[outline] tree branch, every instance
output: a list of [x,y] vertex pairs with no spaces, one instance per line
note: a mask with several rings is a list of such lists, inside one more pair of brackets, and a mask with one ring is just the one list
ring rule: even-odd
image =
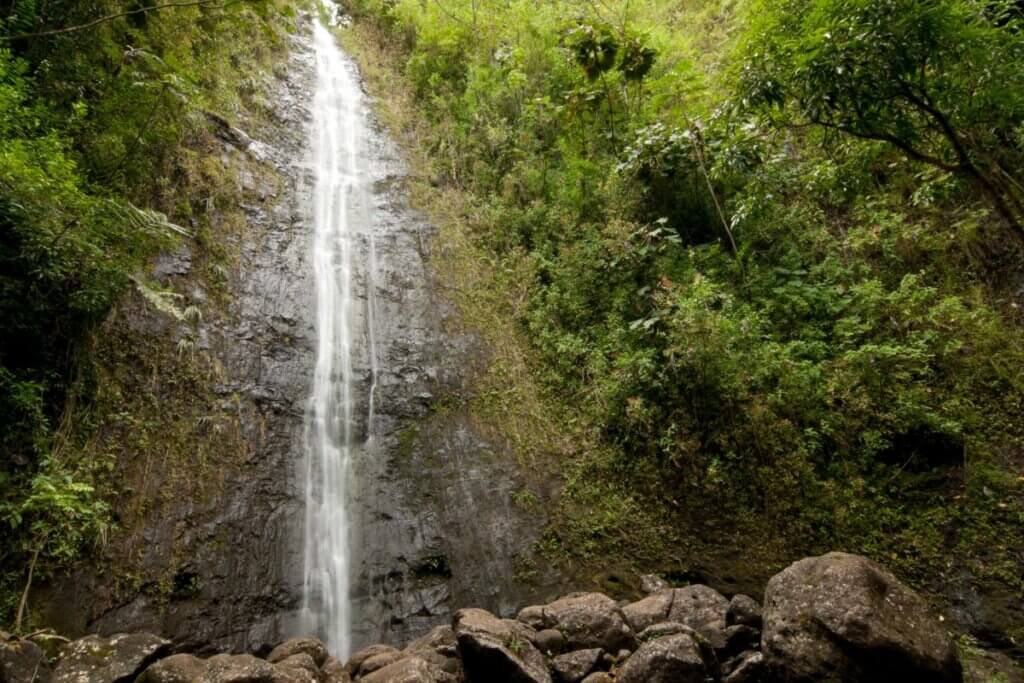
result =
[[137,14],[168,8],[174,8],[200,6],[215,4],[220,7],[225,7],[241,0],[229,0],[225,2],[217,2],[217,0],[190,0],[182,2],[169,2],[131,10],[102,17],[80,25],[32,33],[9,36],[0,36],[0,40],[13,41],[57,35],[75,32],[88,29],[109,21]]
[[960,164],[951,164],[939,158],[920,151],[894,135],[879,131],[867,130],[859,130],[846,125],[816,118],[809,121],[814,125],[844,133],[863,140],[871,140],[890,143],[902,151],[912,159],[935,166],[943,170],[954,173],[961,173],[965,170]]

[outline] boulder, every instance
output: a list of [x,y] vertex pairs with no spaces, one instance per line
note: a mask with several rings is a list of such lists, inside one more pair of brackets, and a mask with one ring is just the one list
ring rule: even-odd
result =
[[434,628],[422,636],[410,642],[404,650],[410,653],[416,653],[431,650],[452,657],[456,652],[457,642],[455,634],[451,627],[446,625],[441,625]]
[[651,626],[643,630],[638,637],[639,641],[644,642],[656,639],[661,637],[683,633],[694,633],[693,629],[683,624],[676,622],[663,622]]
[[54,671],[53,682],[58,683],[126,683],[134,680],[150,663],[170,652],[171,642],[149,633],[128,634],[119,634],[108,637],[90,635],[70,643],[63,648],[62,657]]
[[614,679],[606,672],[596,672],[587,676],[581,683],[614,683]]
[[313,674],[319,673],[319,667],[313,657],[309,654],[305,652],[300,652],[279,660],[275,663],[278,668],[293,668],[307,671]]
[[571,597],[563,598],[548,605],[544,610],[544,614],[564,636],[567,649],[579,649],[600,648],[610,652],[615,652],[622,648],[631,649],[636,641],[634,633],[627,622],[622,610],[611,598],[599,593],[586,593]]
[[562,652],[565,640],[561,632],[555,629],[545,629],[538,632],[533,642],[541,652],[548,655],[556,655]]
[[713,678],[713,674],[706,665],[699,643],[692,635],[684,633],[663,637],[643,643],[624,663],[615,679],[617,683],[705,683],[706,679]]
[[602,658],[603,651],[597,647],[593,649],[580,650],[560,655],[551,659],[551,667],[555,674],[556,680],[566,683],[577,683],[597,668]]
[[37,645],[30,641],[8,637],[0,641],[0,683],[49,683],[52,673],[42,649]]
[[410,642],[403,651],[406,655],[417,656],[433,666],[451,674],[459,674],[462,666],[458,660],[457,643],[455,634],[451,627],[443,625],[434,628],[426,634]]
[[683,624],[698,631],[718,647],[724,645],[724,632],[729,601],[715,590],[703,585],[694,585],[683,588],[663,590],[632,603],[623,608],[623,612],[633,631],[640,632],[656,624],[669,621]]
[[344,666],[338,659],[332,656],[328,656],[320,669],[320,673],[322,683],[349,683],[351,679]]
[[457,674],[461,672],[461,664],[457,656],[447,656],[432,650],[422,650],[412,654],[404,650],[403,655],[407,657],[412,656],[423,660],[435,668],[453,674]]
[[750,652],[745,655],[737,664],[729,675],[724,679],[723,683],[760,683],[764,680],[765,672],[765,666],[763,654],[759,652]]
[[384,668],[406,657],[403,652],[395,651],[383,652],[371,656],[363,660],[358,670],[358,677],[364,677],[374,672]]
[[312,656],[305,652],[298,652],[277,662],[274,666],[295,683],[317,683],[321,676],[320,670]]
[[646,594],[653,594],[670,588],[669,583],[659,576],[652,574],[648,574],[640,576],[640,590]]
[[466,678],[469,683],[488,683],[496,680],[505,683],[551,683],[551,678],[544,658],[531,642],[536,634],[528,627],[517,621],[500,619],[482,609],[462,609],[454,615],[453,626]]
[[726,627],[726,617],[729,601],[718,592],[704,585],[699,584],[673,590],[673,598],[669,613],[669,620],[689,626],[709,640],[715,648],[724,647],[724,631]]
[[303,636],[289,639],[274,648],[266,658],[270,663],[276,663],[298,654],[308,654],[315,663],[316,667],[321,667],[329,656],[326,647],[319,639],[308,636]]
[[454,679],[419,657],[412,656],[403,658],[373,672],[366,676],[359,679],[361,683],[454,683]]
[[206,662],[190,654],[175,654],[157,661],[145,669],[135,683],[193,683],[201,679],[206,668]]
[[668,620],[674,597],[674,593],[671,589],[655,593],[635,602],[629,604],[622,608],[623,613],[634,632],[639,633],[654,625]]
[[760,604],[752,598],[746,595],[740,594],[736,594],[729,602],[726,614],[726,626],[739,625],[743,625],[755,628],[760,630],[762,623],[762,610]]
[[277,669],[273,664],[248,654],[234,655],[220,654],[209,658],[205,662],[205,669],[200,680],[204,683],[292,683],[293,677]]
[[936,683],[959,683],[963,676],[952,641],[939,620],[932,615],[923,599],[880,566],[863,557],[844,553],[829,554],[800,560],[772,578],[766,588],[762,645],[769,674],[788,682],[902,683],[921,680]]
[[542,630],[550,626],[550,622],[545,615],[545,606],[537,605],[533,605],[522,609],[517,616],[517,620],[537,630]]
[[365,660],[377,655],[384,653],[398,653],[397,649],[387,645],[379,644],[375,644],[364,648],[351,655],[344,667],[344,671],[352,677],[359,671],[362,664]]

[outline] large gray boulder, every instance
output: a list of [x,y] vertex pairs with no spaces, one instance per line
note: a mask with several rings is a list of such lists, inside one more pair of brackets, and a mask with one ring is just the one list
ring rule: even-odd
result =
[[450,626],[445,625],[435,627],[427,633],[409,643],[402,652],[406,655],[418,657],[435,667],[454,675],[461,674],[461,663],[458,658],[456,635]]
[[137,678],[135,683],[194,683],[201,680],[206,668],[206,662],[190,654],[176,654],[159,660],[152,664]]
[[275,668],[290,678],[295,683],[317,683],[321,677],[321,673],[312,656],[306,652],[298,652],[274,663]]
[[318,667],[323,665],[328,656],[327,648],[319,639],[309,636],[302,636],[289,639],[274,648],[267,657],[268,662],[277,663],[298,654],[306,654],[310,656]]
[[536,630],[543,630],[551,626],[550,620],[545,616],[545,605],[532,605],[524,608],[517,615],[518,620]]
[[554,657],[551,661],[551,667],[555,674],[555,679],[561,683],[577,683],[597,668],[604,651],[598,648],[579,650]]
[[355,676],[359,671],[364,661],[381,654],[390,653],[398,654],[398,650],[394,647],[382,644],[373,644],[362,649],[351,655],[344,666],[344,671],[351,676]]
[[762,609],[760,604],[749,596],[741,594],[736,594],[729,602],[726,617],[727,626],[742,625],[760,629],[762,625]]
[[686,625],[700,633],[717,647],[724,646],[724,632],[729,601],[718,592],[704,585],[694,585],[683,588],[664,590],[625,606],[622,611],[634,631],[640,632],[656,624],[664,622],[674,622]]
[[798,561],[771,579],[766,588],[762,645],[766,663],[772,676],[788,683],[905,683],[909,681],[926,681],[930,683],[959,683],[964,678],[950,636],[921,597],[880,566],[861,556],[835,552]]
[[457,643],[456,635],[451,627],[446,625],[442,625],[433,628],[425,634],[408,643],[404,650],[409,653],[416,653],[424,651],[432,651],[451,656],[456,653]]
[[205,660],[205,668],[200,679],[201,683],[293,683],[294,676],[277,668],[271,663],[247,654],[232,655],[220,654]]
[[446,675],[421,658],[413,656],[403,658],[358,679],[362,683],[439,683],[450,680]]
[[534,641],[535,646],[543,653],[549,656],[559,655],[564,649],[565,639],[561,632],[556,629],[546,629],[538,631]]
[[682,623],[692,628],[706,638],[717,648],[723,645],[729,601],[718,592],[705,585],[694,585],[683,588],[675,589],[673,602],[669,614],[669,620]]
[[127,683],[134,680],[150,663],[170,652],[171,642],[149,633],[131,633],[106,637],[91,635],[69,643],[62,649],[62,656],[54,671],[53,683]]
[[51,678],[51,670],[47,662],[43,650],[33,642],[9,637],[0,637],[0,683],[48,683]]
[[350,683],[351,679],[342,662],[333,656],[328,656],[321,668],[320,675],[321,683]]
[[394,652],[385,652],[366,658],[359,667],[357,678],[366,676],[405,658],[406,654],[396,651]]
[[627,622],[622,610],[614,600],[600,593],[586,593],[560,599],[544,607],[544,618],[561,632],[565,638],[565,650],[600,648],[608,652],[616,652],[621,649],[632,649],[636,642],[635,634]]
[[625,605],[621,610],[634,632],[639,633],[655,625],[669,620],[669,615],[674,599],[674,593],[672,589],[666,589],[650,595],[640,600]]
[[699,643],[690,633],[681,633],[655,639],[644,643],[626,661],[619,671],[616,679],[616,683],[705,683],[706,679],[714,679],[715,667],[709,667],[705,660]]
[[467,683],[492,683],[498,681],[505,683],[552,683],[546,661],[532,643],[535,633],[531,628],[518,621],[497,618],[488,612],[478,609],[462,609],[455,614],[453,625]]

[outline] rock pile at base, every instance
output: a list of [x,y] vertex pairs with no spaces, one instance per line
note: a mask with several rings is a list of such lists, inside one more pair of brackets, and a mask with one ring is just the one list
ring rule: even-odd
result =
[[811,683],[955,683],[965,680],[949,634],[922,598],[881,567],[864,558],[839,552],[798,561],[769,581],[763,606],[748,595],[736,595],[729,599],[703,584],[674,589],[656,577],[645,577],[643,584],[649,595],[637,601],[620,603],[600,593],[575,593],[546,604],[526,607],[512,620],[478,609],[460,609],[450,625],[439,626],[400,649],[381,644],[364,648],[343,662],[333,658],[320,641],[309,636],[287,640],[262,659],[249,654],[224,654],[202,659],[186,653],[171,654],[171,643],[149,634],[91,636],[65,645],[56,656],[48,657],[35,642],[7,637],[0,640],[0,683]]

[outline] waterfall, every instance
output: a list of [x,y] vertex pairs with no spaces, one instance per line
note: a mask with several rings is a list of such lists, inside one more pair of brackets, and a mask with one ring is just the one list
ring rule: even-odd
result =
[[[351,613],[350,590],[352,461],[365,445],[359,425],[364,419],[370,434],[377,371],[373,328],[373,272],[376,255],[365,212],[367,203],[366,170],[361,165],[360,146],[365,142],[364,109],[359,80],[354,65],[341,53],[329,31],[318,22],[315,27],[316,89],[314,98],[311,146],[315,184],[313,194],[314,249],[312,254],[317,296],[316,320],[318,343],[315,370],[305,424],[306,480],[305,566],[302,614],[307,630],[324,638],[332,654],[344,660],[351,649]],[[353,377],[354,355],[366,348],[371,368],[369,397],[360,396],[358,380]],[[355,290],[357,268],[367,269],[366,312]],[[370,240],[370,264],[360,263],[360,243]],[[367,414],[358,413],[361,405],[367,405]],[[357,322],[366,319],[365,331]]]

